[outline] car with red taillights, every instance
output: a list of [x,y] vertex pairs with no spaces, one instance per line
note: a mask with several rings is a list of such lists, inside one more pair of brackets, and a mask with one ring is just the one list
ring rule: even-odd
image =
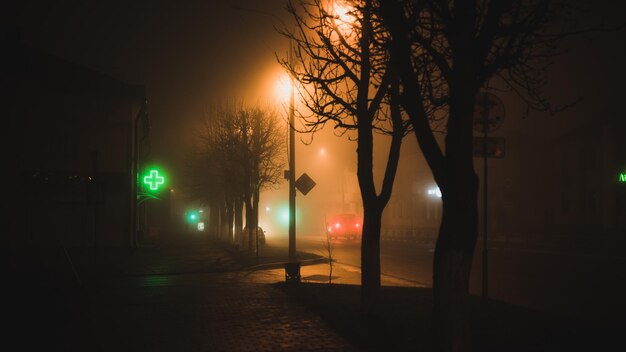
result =
[[355,240],[356,239],[360,239],[361,235],[361,229],[362,225],[361,218],[356,214],[347,213],[343,214],[338,214],[327,218],[326,228],[327,236],[331,239],[339,239],[339,238]]

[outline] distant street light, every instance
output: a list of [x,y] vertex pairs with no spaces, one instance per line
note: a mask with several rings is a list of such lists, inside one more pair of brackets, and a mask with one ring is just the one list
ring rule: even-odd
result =
[[440,198],[442,197],[442,194],[440,189],[438,188],[440,187],[436,187],[427,190],[427,194],[433,197]]
[[287,101],[291,98],[292,92],[292,82],[291,78],[287,73],[283,73],[279,78],[276,85],[276,93],[279,97],[281,101]]

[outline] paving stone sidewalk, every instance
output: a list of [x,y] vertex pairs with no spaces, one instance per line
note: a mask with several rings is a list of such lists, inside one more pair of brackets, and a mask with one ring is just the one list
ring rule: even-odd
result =
[[349,351],[355,349],[342,338],[329,330],[317,316],[300,306],[291,304],[285,294],[268,285],[247,282],[237,273],[212,273],[208,274],[157,275],[98,280],[89,285],[91,311],[99,349],[105,351],[265,351]]
[[318,316],[289,300],[285,293],[267,284],[253,282],[229,252],[215,243],[207,242],[183,243],[147,246],[130,255],[99,253],[97,266],[74,255],[74,263],[80,278],[80,285],[73,281],[70,272],[45,274],[50,279],[15,288],[17,305],[24,307],[14,313],[20,322],[14,326],[16,340],[22,341],[21,350],[104,351],[353,351],[357,349],[343,338],[330,330]]

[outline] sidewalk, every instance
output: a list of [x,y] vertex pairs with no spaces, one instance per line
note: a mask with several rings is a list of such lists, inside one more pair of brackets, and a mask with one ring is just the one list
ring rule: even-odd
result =
[[[217,242],[186,240],[141,247],[133,254],[123,251],[99,252],[97,264],[86,255],[74,255],[72,259],[80,280],[74,280],[73,273],[60,263],[54,265],[54,272],[43,273],[33,281],[22,279],[20,285],[12,285],[13,293],[11,299],[16,309],[8,316],[12,323],[9,336],[15,339],[19,350],[98,351],[356,351],[355,347],[330,329],[318,316],[290,300],[285,292],[254,279],[261,270],[250,270]],[[55,260],[63,261],[63,255],[54,255]],[[264,264],[270,264],[271,258],[265,257]],[[52,259],[47,259],[41,263],[51,264]]]
[[291,303],[284,293],[270,286],[243,281],[239,273],[162,275],[111,280],[98,280],[90,285],[96,343],[101,351],[347,351],[356,350],[353,346],[328,328],[321,319],[303,307]]
[[[328,264],[312,255],[301,269],[302,285],[285,284],[282,263],[283,253],[267,251],[257,264],[249,265],[217,243],[197,239],[166,242],[140,248],[134,253],[122,252],[99,253],[97,263],[89,261],[90,255],[72,257],[80,280],[76,280],[73,271],[61,263],[41,259],[38,273],[36,265],[19,273],[7,288],[10,293],[7,337],[16,350],[104,351],[386,351],[431,350],[430,329],[432,290],[397,278],[382,276],[382,314],[374,323],[361,321],[358,313],[360,273],[359,268],[337,263],[333,269],[332,285],[328,285]],[[618,318],[601,324],[578,321],[493,301],[486,305],[476,297],[472,297],[473,333],[476,351],[579,351],[604,350],[619,341]],[[61,262],[64,257],[58,253],[55,258]]]

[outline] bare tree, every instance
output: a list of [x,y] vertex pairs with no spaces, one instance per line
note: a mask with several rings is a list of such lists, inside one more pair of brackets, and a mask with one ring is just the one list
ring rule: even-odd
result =
[[246,210],[246,226],[248,230],[248,252],[252,253],[259,249],[255,246],[258,236],[258,221],[260,190],[275,187],[282,181],[282,172],[284,168],[285,143],[284,136],[280,131],[279,124],[280,120],[275,112],[258,108],[242,109],[238,114],[238,119],[240,126],[244,159],[245,188],[243,197]]
[[197,154],[201,156],[198,164],[192,165],[192,169],[201,179],[206,186],[204,189],[206,193],[197,193],[196,197],[208,194],[206,201],[210,205],[210,209],[213,219],[219,219],[218,236],[230,242],[234,239],[232,223],[235,217],[235,201],[242,196],[242,180],[243,158],[238,147],[241,142],[236,117],[236,110],[218,105],[207,108],[203,121],[203,128],[199,134],[200,145]]
[[[281,32],[294,43],[294,58],[279,58],[279,62],[287,69],[299,84],[299,95],[305,108],[297,112],[304,126],[302,132],[314,133],[329,123],[333,125],[338,135],[347,134],[357,142],[357,174],[364,210],[361,256],[362,277],[361,296],[361,311],[366,315],[375,312],[380,288],[380,230],[382,213],[389,200],[397,167],[402,139],[407,132],[408,122],[404,120],[398,104],[392,102],[398,95],[398,81],[395,74],[388,65],[388,53],[384,44],[387,36],[378,19],[371,0],[357,1],[328,2],[319,0],[301,0],[295,4],[290,2],[287,8],[295,22],[295,30],[285,30]],[[373,171],[373,143],[374,132],[391,136],[391,143],[382,186],[377,194]]]
[[[498,78],[501,86],[516,93],[533,109],[556,111],[542,93],[546,80],[545,74],[551,59],[557,54],[557,42],[570,32],[559,24],[557,15],[568,13],[566,4],[553,1],[490,0],[462,1],[425,0],[421,1],[381,1],[380,13],[390,34],[391,62],[401,78],[402,94],[399,101],[409,115],[418,144],[442,193],[443,216],[435,251],[433,279],[434,299],[434,330],[439,349],[445,351],[467,351],[471,349],[471,337],[469,307],[469,277],[478,231],[478,178],[473,166],[472,119],[478,91],[493,78]],[[437,118],[428,109],[433,106],[441,107],[445,114],[445,144],[442,149],[434,137],[432,121]]]
[[[279,120],[275,112],[258,108],[245,108],[241,106],[214,105],[207,109],[203,121],[203,128],[199,134],[199,144],[196,156],[190,166],[194,186],[190,188],[195,198],[210,204],[212,221],[219,221],[218,236],[237,245],[247,244],[248,250],[251,254],[254,249],[254,238],[258,224],[258,206],[260,190],[277,185],[281,180],[285,151],[284,139],[278,126]],[[248,233],[245,238],[242,229],[244,204]],[[233,233],[233,220],[236,228]]]

